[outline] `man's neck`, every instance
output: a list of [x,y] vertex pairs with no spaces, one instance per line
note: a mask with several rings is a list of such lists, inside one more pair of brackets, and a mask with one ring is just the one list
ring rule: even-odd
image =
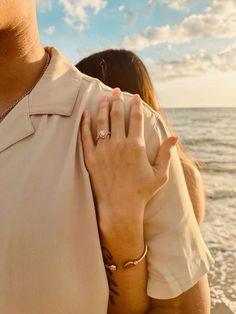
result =
[[1,76],[0,85],[0,114],[25,94],[37,81],[42,71],[45,61],[45,52],[40,43],[39,36],[37,28],[36,21],[32,20],[33,21],[28,21],[26,25],[19,25],[15,28],[4,30],[0,30],[0,78]]

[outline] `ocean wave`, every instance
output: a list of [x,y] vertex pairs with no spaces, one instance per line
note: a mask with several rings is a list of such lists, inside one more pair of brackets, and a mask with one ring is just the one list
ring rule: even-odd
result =
[[223,173],[227,173],[232,174],[236,173],[236,163],[224,161],[204,161],[204,165],[203,170],[205,172],[210,172]]
[[208,244],[208,248],[212,251],[214,250],[214,251],[229,252],[235,253],[236,252],[236,248],[234,247],[223,247],[214,245]]
[[213,147],[211,146],[219,147],[234,148],[235,150],[236,146],[236,141],[230,140],[226,140],[225,138],[219,139],[220,138],[214,139],[214,138],[196,137],[198,138],[193,137],[195,138],[190,138],[186,139],[186,138],[182,140],[183,145],[187,146],[196,146],[200,148],[201,147],[208,146]]
[[207,198],[215,200],[223,199],[236,198],[236,189],[232,188],[234,189],[223,189],[207,190]]

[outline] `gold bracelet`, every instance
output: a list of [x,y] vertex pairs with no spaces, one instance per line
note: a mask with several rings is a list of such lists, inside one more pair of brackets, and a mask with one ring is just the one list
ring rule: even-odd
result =
[[[143,253],[142,254],[140,258],[133,260],[125,262],[122,266],[123,269],[125,270],[133,267],[140,263],[146,256],[147,254],[147,244],[145,244],[145,248]],[[105,264],[105,268],[111,271],[112,272],[113,272],[117,271],[118,267],[116,264]]]

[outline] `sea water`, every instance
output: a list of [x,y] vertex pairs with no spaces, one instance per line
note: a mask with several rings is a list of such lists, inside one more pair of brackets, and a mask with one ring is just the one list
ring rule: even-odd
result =
[[183,109],[166,109],[166,114],[175,134],[177,134],[184,146],[196,159],[201,161],[205,164],[202,172],[206,193],[207,204],[205,221],[202,227],[203,236],[215,260],[215,263],[209,274],[212,302],[213,307],[217,302],[225,302],[236,314],[236,108],[187,108]]

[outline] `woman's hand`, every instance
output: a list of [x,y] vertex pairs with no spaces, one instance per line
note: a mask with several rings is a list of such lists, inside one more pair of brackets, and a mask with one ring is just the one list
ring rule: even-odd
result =
[[[113,98],[104,97],[101,99],[98,107],[96,119],[96,126],[97,132],[102,129],[111,130],[111,135],[103,139],[98,139],[97,144],[94,143],[91,130],[91,120],[89,112],[85,112],[82,123],[82,141],[86,166],[89,172],[94,196],[99,208],[103,208],[103,212],[98,212],[99,221],[103,220],[103,216],[107,218],[111,217],[124,219],[136,215],[143,219],[143,211],[133,213],[129,212],[129,207],[136,208],[144,208],[146,204],[168,180],[168,176],[170,160],[170,151],[177,141],[177,137],[170,137],[161,145],[154,164],[150,164],[147,156],[144,137],[144,125],[143,106],[140,98],[137,94],[131,99],[128,135],[125,132],[124,105],[123,96],[118,88],[113,91]],[[112,207],[116,209],[116,212],[111,212]]]

